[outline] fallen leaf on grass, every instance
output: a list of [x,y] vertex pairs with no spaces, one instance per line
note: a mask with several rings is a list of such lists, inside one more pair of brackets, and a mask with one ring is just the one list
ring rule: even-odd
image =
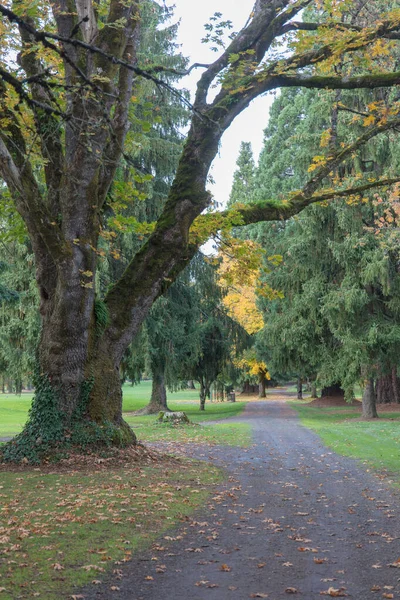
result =
[[331,587],[326,591],[322,591],[321,590],[320,595],[327,595],[333,597],[344,597],[348,595],[349,594],[346,594],[344,590],[346,588],[342,588],[336,589],[332,587]]
[[95,565],[86,565],[81,567],[84,570],[88,571],[93,570],[101,572],[104,572],[105,569],[102,567]]
[[56,563],[52,565],[52,568],[55,570],[64,570],[64,567],[58,563]]

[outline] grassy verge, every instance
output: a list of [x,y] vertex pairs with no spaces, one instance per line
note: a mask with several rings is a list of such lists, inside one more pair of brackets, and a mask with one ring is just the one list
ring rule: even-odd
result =
[[127,421],[133,428],[140,441],[147,442],[153,442],[157,441],[168,442],[178,442],[188,444],[215,444],[233,446],[246,447],[251,444],[251,429],[250,425],[243,423],[220,423],[206,426],[192,425],[175,426],[168,424],[156,424],[154,416],[147,422],[143,422],[145,418],[127,418]]
[[316,432],[326,444],[340,454],[362,460],[372,468],[391,475],[396,483],[400,486],[400,413],[382,413],[382,419],[371,421],[354,421],[355,418],[360,417],[360,411],[348,407],[312,407],[296,402],[290,402],[299,414],[302,424]]
[[2,507],[0,526],[0,598],[9,600],[38,597],[45,600],[71,597],[80,586],[99,583],[107,572],[130,560],[133,552],[150,544],[163,533],[204,503],[216,484],[221,480],[222,472],[209,465],[186,461],[182,463],[159,463],[144,468],[132,466],[91,473],[74,472],[44,473],[37,470],[16,473],[1,472],[0,499]]

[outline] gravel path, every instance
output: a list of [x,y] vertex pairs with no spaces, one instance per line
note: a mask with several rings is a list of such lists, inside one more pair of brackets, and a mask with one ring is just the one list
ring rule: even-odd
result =
[[339,456],[323,446],[315,434],[301,426],[295,413],[284,402],[251,402],[241,417],[234,420],[252,423],[255,445],[249,449],[212,448],[201,452],[202,458],[226,465],[230,479],[218,492],[204,512],[160,540],[150,551],[135,558],[104,584],[83,590],[84,599],[149,600],[241,600],[252,598],[286,599],[291,596],[311,600],[335,596],[362,600],[400,597],[400,569],[388,566],[400,558],[399,495],[386,487],[384,482],[366,472],[356,461]]

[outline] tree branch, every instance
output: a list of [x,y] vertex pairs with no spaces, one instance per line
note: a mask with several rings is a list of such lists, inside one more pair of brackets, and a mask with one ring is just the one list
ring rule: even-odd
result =
[[[361,32],[363,28],[359,26],[349,23],[338,22],[338,21],[316,23],[310,22],[293,21],[286,24],[281,30],[280,35],[283,35],[293,31],[316,31],[320,29],[335,29],[345,31],[350,31]],[[387,33],[383,33],[382,35],[383,39],[400,40],[400,32],[396,31],[392,31]]]

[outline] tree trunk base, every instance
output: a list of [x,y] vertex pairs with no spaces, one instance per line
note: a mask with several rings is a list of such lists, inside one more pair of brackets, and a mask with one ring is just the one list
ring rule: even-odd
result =
[[374,419],[378,419],[378,414],[376,408],[376,397],[374,383],[374,379],[369,379],[366,384],[363,395],[362,400],[362,418],[366,420]]
[[61,412],[58,406],[57,396],[48,379],[42,377],[37,379],[35,396],[31,409],[29,419],[22,432],[2,447],[0,451],[0,461],[14,463],[39,464],[45,461],[54,461],[66,455],[70,451],[79,451],[95,453],[99,451],[104,452],[107,448],[124,447],[136,444],[136,436],[132,429],[121,417],[114,422],[104,419],[97,421],[89,418],[84,412],[87,405],[87,398],[92,386],[88,385],[86,390],[82,389],[82,405],[71,415],[66,415]]
[[168,407],[161,404],[151,403],[149,403],[149,404],[133,413],[134,416],[144,416],[148,415],[157,414],[160,412],[171,412],[171,411]]

